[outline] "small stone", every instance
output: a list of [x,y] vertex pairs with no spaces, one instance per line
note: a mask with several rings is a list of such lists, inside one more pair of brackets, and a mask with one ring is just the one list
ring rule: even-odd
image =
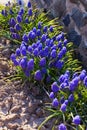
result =
[[11,109],[11,113],[16,113],[20,111],[21,111],[21,106],[19,105],[20,106],[15,106]]
[[7,126],[8,129],[12,129],[13,130],[17,129],[19,125],[17,123],[11,124],[13,123],[8,123]]
[[43,110],[41,108],[37,108],[36,113],[38,117],[42,116],[43,114]]
[[9,67],[6,61],[1,61],[0,64],[0,71],[5,72],[9,71]]
[[0,80],[0,86],[7,84],[2,80]]
[[11,49],[9,48],[7,48],[2,51],[2,55],[6,57],[6,58],[10,58],[11,53]]
[[8,122],[13,121],[17,119],[20,119],[20,116],[17,114],[10,114],[12,115],[8,115],[6,118],[7,123]]

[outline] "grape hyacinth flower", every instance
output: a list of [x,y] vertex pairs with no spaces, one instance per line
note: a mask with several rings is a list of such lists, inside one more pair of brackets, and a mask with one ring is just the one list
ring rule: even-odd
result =
[[20,48],[17,48],[16,51],[16,56],[20,56],[21,52],[20,54]]
[[22,38],[24,42],[28,43],[26,42],[28,42],[28,37],[25,33]]
[[23,69],[25,69],[27,65],[27,63],[25,59],[23,58],[22,60],[21,58],[20,65],[22,68]]
[[28,24],[29,22],[29,20],[27,16],[25,19],[25,23]]
[[50,26],[49,30],[51,31],[49,32],[53,32],[53,26]]
[[31,2],[29,1],[27,5],[28,8],[31,8]]
[[79,115],[75,115],[77,116],[73,117],[73,123],[76,125],[80,125],[81,120]]
[[21,15],[17,15],[17,18],[16,18],[19,24],[20,23],[22,22],[22,18]]
[[24,45],[21,50],[21,54],[24,56],[26,56],[26,47]]
[[41,59],[39,65],[42,67],[46,65],[46,58],[44,57],[42,58]]
[[55,97],[53,92],[51,92],[49,96],[52,100],[54,97]]
[[51,86],[51,90],[56,93],[57,92],[59,91],[59,86],[58,88],[57,82],[54,82]]
[[21,29],[21,27],[19,23],[17,23],[14,28],[18,31],[22,30]]
[[28,9],[28,15],[31,16],[33,15],[32,9]]
[[34,77],[37,81],[41,81],[42,79],[42,74],[40,70],[37,70],[35,73]]
[[62,123],[58,126],[58,130],[67,130],[66,126]]
[[34,59],[30,59],[27,64],[27,67],[30,71],[34,69]]
[[75,101],[74,100],[74,98],[73,94],[70,94],[69,98],[68,96],[68,101],[71,102]]
[[10,19],[11,26],[13,26],[14,27],[16,23],[15,19],[13,18]]
[[83,81],[83,83],[87,89],[87,76],[86,76]]
[[55,98],[54,100],[53,98],[52,106],[57,107],[58,107],[59,103],[57,98]]
[[67,107],[65,103],[64,102],[61,106],[60,110],[63,112],[67,111],[66,110],[66,106]]

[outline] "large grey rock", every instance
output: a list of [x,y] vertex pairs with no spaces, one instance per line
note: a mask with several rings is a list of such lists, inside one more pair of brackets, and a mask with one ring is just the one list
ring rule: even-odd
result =
[[81,10],[77,8],[73,8],[72,11],[71,16],[75,23],[78,28],[79,28],[85,25],[87,21],[87,13],[86,12],[82,12]]

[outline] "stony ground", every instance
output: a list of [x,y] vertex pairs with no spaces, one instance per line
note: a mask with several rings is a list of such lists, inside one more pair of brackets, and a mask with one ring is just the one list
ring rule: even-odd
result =
[[[24,84],[20,81],[22,80],[11,81],[11,79],[7,81],[6,78],[11,75],[13,75],[14,70],[13,69],[10,65],[9,62],[9,58],[11,51],[10,47],[12,47],[7,40],[6,44],[5,45],[3,41],[0,41],[1,42],[0,45],[0,130],[37,130],[39,125],[40,125],[43,120],[45,119],[47,114],[45,113],[44,108],[44,104],[47,102],[48,98],[44,93],[43,96],[39,96],[39,91],[37,87],[35,85],[32,90],[28,89],[30,88],[30,85],[27,83]],[[46,125],[41,128],[41,130],[51,130],[51,124],[53,123],[48,122]]]

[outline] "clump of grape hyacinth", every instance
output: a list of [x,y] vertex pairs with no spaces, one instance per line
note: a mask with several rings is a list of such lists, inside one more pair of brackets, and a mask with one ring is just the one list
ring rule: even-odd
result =
[[[71,113],[71,120],[72,118],[71,125],[73,122],[73,125],[79,128],[79,126],[81,123],[82,116],[83,117],[85,117],[84,113],[81,113],[80,111],[81,107],[84,108],[86,107],[84,103],[83,105],[83,102],[86,102],[84,97],[87,90],[87,74],[85,70],[83,70],[80,72],[76,72],[71,76],[70,72],[68,70],[58,78],[57,82],[53,82],[51,86],[51,91],[49,95],[49,96],[52,101],[52,107],[54,107],[57,111],[57,112],[61,113],[60,116],[64,115],[62,116],[67,120],[66,123],[68,120],[68,114],[70,115]],[[64,130],[62,129],[66,130],[67,128],[63,123],[58,126],[58,130]],[[78,111],[79,115],[77,115],[76,111]],[[78,107],[79,105],[79,109]],[[68,127],[68,124],[67,125]]]
[[[28,79],[30,76],[34,78],[32,79],[39,81],[46,80],[47,77],[51,77],[53,72],[55,72],[54,79],[56,74],[57,77],[58,75],[58,71],[59,71],[63,68],[64,64],[65,56],[67,52],[67,44],[65,47],[64,44],[64,34],[62,32],[58,35],[55,37],[61,36],[59,42],[56,37],[55,40],[53,40],[49,35],[52,32],[53,32],[53,27],[47,27],[42,25],[42,22],[39,22],[38,24],[38,29],[35,26],[32,30],[30,30],[28,34],[24,34],[22,37],[22,41],[20,47],[16,49],[16,53],[13,55],[16,55],[15,62],[13,61],[15,60],[11,58],[13,63],[18,62],[17,63],[16,66],[21,67],[26,77],[26,72],[28,69],[29,73],[29,77],[27,76]],[[20,22],[14,26],[17,31],[20,31],[21,27],[19,23],[21,22],[21,21],[20,17],[19,20]],[[56,83],[52,85],[53,90],[57,92],[59,89],[59,87],[55,85],[58,83],[54,82]],[[42,31],[44,28],[47,30],[40,35],[38,37],[37,31],[40,30],[42,32]],[[61,50],[58,45],[61,40]],[[31,42],[32,42],[32,45],[29,45],[27,44]],[[61,56],[60,57],[60,52],[63,55]],[[15,21],[14,19],[13,21]],[[51,32],[49,32],[50,30]],[[48,35],[47,34],[48,31]],[[68,44],[68,42],[66,43]],[[56,89],[57,87],[57,91]]]

